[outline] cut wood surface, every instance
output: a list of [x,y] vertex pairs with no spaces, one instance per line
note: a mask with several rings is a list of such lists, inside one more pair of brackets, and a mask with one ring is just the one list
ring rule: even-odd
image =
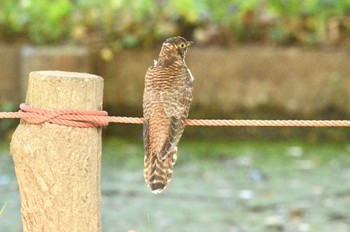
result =
[[[10,147],[14,162],[21,199],[21,210],[23,226],[23,231],[33,232],[40,231],[101,231],[101,215],[100,170],[101,148],[101,128],[84,128],[70,127],[47,123],[36,125],[27,123],[22,120],[13,135]],[[30,72],[26,102],[30,106],[45,109],[69,109],[92,110],[102,110],[103,86],[103,81],[101,77],[89,74],[55,71]]]

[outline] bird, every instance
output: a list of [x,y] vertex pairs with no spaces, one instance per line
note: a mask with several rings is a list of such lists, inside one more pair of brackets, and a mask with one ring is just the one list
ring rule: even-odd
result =
[[185,61],[185,57],[188,49],[193,43],[180,36],[176,36],[168,39],[163,42],[159,55],[158,60],[154,60],[153,65],[148,68],[145,77],[145,84],[143,96],[143,135],[145,155],[144,158],[144,176],[146,184],[150,187],[152,193],[157,194],[163,191],[171,179],[173,172],[173,167],[177,159],[177,145],[183,133],[189,112],[191,102],[193,97],[192,94],[193,89],[192,84],[194,78],[187,66]]

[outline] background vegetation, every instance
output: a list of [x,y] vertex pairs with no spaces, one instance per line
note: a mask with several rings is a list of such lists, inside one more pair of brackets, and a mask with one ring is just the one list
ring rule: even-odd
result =
[[175,34],[181,34],[190,38],[196,37],[196,41],[204,43],[216,43],[222,45],[230,45],[234,42],[244,43],[253,42],[281,45],[318,45],[343,44],[349,41],[350,33],[350,0],[282,0],[220,0],[216,1],[204,0],[137,0],[133,1],[119,0],[78,0],[74,1],[64,0],[25,0],[21,1],[13,0],[2,0],[0,4],[0,40],[12,42],[22,42],[38,44],[61,43],[88,43],[97,46],[103,44],[114,50],[133,47],[149,47],[165,38]]

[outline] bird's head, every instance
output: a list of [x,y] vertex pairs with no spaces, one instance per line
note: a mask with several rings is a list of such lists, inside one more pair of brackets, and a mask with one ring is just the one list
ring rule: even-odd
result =
[[163,43],[161,51],[159,57],[160,60],[165,60],[174,61],[179,60],[184,61],[185,57],[186,54],[189,46],[193,44],[193,42],[192,41],[188,41],[184,38],[180,36],[176,36],[178,37],[173,37],[168,39],[164,42]]

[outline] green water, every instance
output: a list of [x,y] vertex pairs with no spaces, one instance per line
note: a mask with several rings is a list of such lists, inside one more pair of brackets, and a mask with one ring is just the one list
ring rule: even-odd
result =
[[[129,141],[109,139],[104,142],[102,166],[102,230],[108,232],[134,230],[138,232],[217,231],[232,232],[289,231],[346,232],[350,231],[350,144],[308,144],[297,142],[236,142],[182,141],[179,146],[179,153],[172,181],[162,194],[153,195],[143,181],[143,148],[141,140]],[[11,157],[7,155],[6,146],[3,146],[0,162],[0,210],[6,201],[6,206],[0,218],[0,231],[21,231],[19,196]]]

